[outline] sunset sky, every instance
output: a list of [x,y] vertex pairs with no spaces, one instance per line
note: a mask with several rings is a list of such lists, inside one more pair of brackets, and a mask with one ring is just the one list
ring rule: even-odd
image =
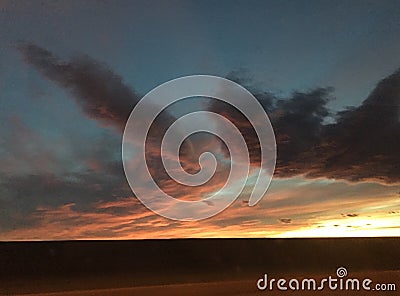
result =
[[[126,239],[210,237],[318,237],[400,236],[400,1],[81,1],[0,1],[0,240]],[[152,213],[136,199],[125,178],[121,155],[122,133],[130,112],[143,95],[160,84],[175,78],[196,74],[214,75],[229,78],[243,85],[255,95],[269,115],[277,140],[277,165],[270,188],[259,204],[248,207],[246,192],[227,210],[209,219],[195,222],[172,221]],[[246,125],[226,106],[214,102],[189,100],[184,106],[177,106],[169,113],[178,116],[189,110],[203,108],[224,115],[247,133]],[[218,178],[197,191],[164,185],[166,189],[186,199],[214,192],[223,180]],[[194,152],[221,145],[207,137],[197,137]],[[257,155],[250,160],[256,165]]]

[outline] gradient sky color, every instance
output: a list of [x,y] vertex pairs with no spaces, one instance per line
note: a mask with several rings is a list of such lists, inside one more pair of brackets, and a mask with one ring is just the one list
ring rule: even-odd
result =
[[[75,56],[87,57],[120,76],[124,84],[140,97],[161,83],[186,75],[201,74],[236,77],[251,88],[270,93],[283,100],[289,100],[294,92],[307,92],[320,87],[332,87],[335,99],[327,103],[331,114],[361,105],[381,80],[400,68],[400,1],[81,1],[0,1],[0,240],[109,239],[215,237],[394,236],[400,235],[400,181],[388,183],[373,180],[351,181],[329,175],[316,178],[301,176],[277,176],[272,182],[270,191],[257,207],[251,209],[240,199],[228,210],[206,221],[182,223],[165,219],[151,213],[133,197],[121,172],[121,136],[114,127],[87,113],[74,92],[43,74],[19,49],[21,45],[32,44],[69,62]],[[330,123],[336,120],[332,114],[323,118]],[[392,93],[399,105],[399,93]]]

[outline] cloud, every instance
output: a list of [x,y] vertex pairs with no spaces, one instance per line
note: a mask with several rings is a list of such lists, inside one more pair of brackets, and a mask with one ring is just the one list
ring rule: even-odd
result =
[[78,135],[71,135],[54,141],[46,137],[45,133],[28,125],[20,118],[12,115],[7,123],[7,130],[3,132],[2,143],[0,151],[0,229],[6,229],[24,227],[28,224],[35,225],[32,216],[38,207],[55,207],[74,202],[76,208],[82,210],[90,208],[94,202],[101,200],[105,201],[111,201],[117,198],[132,196],[132,192],[127,183],[122,168],[120,152],[120,137],[107,129],[103,132],[88,139],[84,139]]
[[61,161],[57,155],[45,144],[45,138],[39,133],[27,125],[25,123],[19,116],[13,115],[3,121],[7,127],[1,130],[2,136],[0,140],[0,174],[7,174],[18,173],[19,175],[28,174],[39,171],[48,173],[52,172],[56,172],[59,170]]
[[[288,98],[277,98],[270,93],[248,87],[257,98],[269,115],[276,135],[277,145],[277,163],[275,173],[276,177],[290,177],[298,175],[303,175],[310,178],[319,178],[340,179],[353,182],[368,181],[387,183],[400,183],[400,142],[398,138],[400,131],[400,69],[391,75],[381,80],[365,101],[359,107],[351,107],[344,111],[334,113],[328,109],[327,104],[332,98],[333,88],[319,88],[306,92],[295,92]],[[260,149],[254,130],[249,126],[249,122],[237,111],[219,102],[215,102],[209,105],[209,110],[221,113],[235,123],[245,137],[253,165],[259,163]],[[335,122],[329,124],[325,123],[335,117]],[[241,78],[235,78],[239,83]]]
[[25,62],[31,65],[47,78],[73,93],[73,97],[87,116],[97,120],[106,126],[112,126],[122,132],[128,117],[131,111],[140,98],[131,88],[125,85],[122,78],[113,72],[106,66],[85,55],[73,58],[69,61],[65,61],[59,58],[49,51],[33,44],[22,44],[17,47],[22,54]]
[[[58,175],[47,172],[42,172],[31,177],[21,176],[6,177],[2,187],[11,192],[14,200],[20,200],[26,202],[27,206],[17,209],[16,213],[33,211],[38,207],[56,207],[61,205],[74,203],[74,207],[82,210],[94,201],[102,200],[106,201],[135,194],[128,190],[122,168],[120,149],[120,139],[112,137],[109,143],[99,146],[90,144],[96,148],[86,149],[92,153],[80,152],[87,157],[79,157],[81,161],[86,167],[78,172],[64,172]],[[17,46],[25,62],[32,66],[41,73],[44,77],[70,92],[84,114],[104,126],[110,126],[117,130],[120,136],[131,111],[139,101],[140,96],[122,82],[122,78],[117,75],[106,66],[87,56],[82,55],[68,60],[61,59],[49,51],[33,44],[26,44]],[[132,164],[124,168],[132,170],[134,178],[142,180],[141,184],[146,187],[147,195],[151,198],[158,195],[149,186],[145,177],[146,165],[155,181],[162,190],[173,197],[188,200],[196,200],[212,193],[222,188],[226,178],[226,166],[221,165],[217,166],[217,174],[202,186],[186,186],[171,179],[165,170],[161,158],[161,142],[166,131],[175,119],[169,109],[160,114],[153,122],[148,133],[146,143],[146,164],[138,163],[135,155],[131,158]],[[214,139],[205,142],[206,135],[197,135],[184,142],[180,148],[180,161],[184,169],[189,172],[194,173],[200,168],[198,159],[206,146],[213,146]],[[128,139],[130,144],[141,146],[145,143],[138,143],[134,135],[129,135]],[[149,112],[159,108],[155,105],[149,102],[146,106]],[[140,120],[131,118],[139,128],[146,128]],[[46,191],[50,186],[46,180],[51,180],[56,186],[54,190]],[[111,171],[108,165],[112,163],[115,170]],[[14,184],[19,184],[21,191],[15,188]],[[74,160],[78,157],[74,155],[70,158]],[[178,108],[175,113],[183,111]],[[165,155],[170,158],[176,155]]]
[[[388,216],[387,212],[398,208],[398,200],[394,195],[396,187],[370,183],[361,183],[349,185],[345,182],[333,182],[326,186],[326,182],[319,180],[307,180],[300,178],[286,180],[278,180],[273,183],[268,197],[253,208],[238,202],[211,219],[187,222],[174,221],[163,218],[146,209],[138,200],[131,198],[120,198],[110,201],[93,201],[88,209],[83,209],[73,202],[57,206],[55,205],[40,206],[20,224],[16,227],[2,231],[2,237],[7,240],[48,239],[123,239],[176,238],[239,237],[258,237],[341,236],[361,235],[368,236],[379,236],[382,230],[389,229],[383,235],[397,235],[399,229],[394,227],[398,224],[399,212]],[[356,218],[341,215],[342,211],[349,213],[360,212]],[[324,190],[325,198],[321,200],[321,190]],[[348,229],[347,225],[355,226]]]
[[[141,100],[141,95],[137,94],[133,89],[126,85],[121,77],[104,64],[86,55],[80,55],[72,58],[68,61],[61,59],[51,52],[34,44],[19,44],[17,48],[23,56],[23,60],[41,73],[44,77],[70,92],[73,96],[72,97],[80,107],[85,115],[95,120],[104,126],[109,126],[114,127],[121,135],[125,127],[128,118],[135,105]],[[153,123],[149,132],[149,139],[156,145],[169,126],[176,118],[167,111],[161,113]],[[157,107],[149,102],[146,106],[150,111]]]
[[288,224],[292,223],[292,219],[288,218],[283,218],[279,219],[280,222],[284,224]]
[[[288,182],[291,193],[269,194],[269,205],[256,210],[240,202],[201,227],[195,223],[185,225],[159,218],[140,205],[136,199],[130,197],[132,193],[125,180],[120,159],[120,135],[131,110],[138,101],[138,95],[123,83],[122,79],[105,66],[84,55],[67,61],[61,60],[50,52],[34,45],[19,46],[26,62],[32,65],[51,81],[70,91],[85,115],[105,126],[112,126],[118,133],[72,155],[71,160],[77,159],[84,167],[80,170],[50,172],[62,164],[57,154],[52,154],[45,151],[40,155],[51,157],[32,163],[37,173],[2,177],[0,191],[0,226],[7,229],[10,238],[60,238],[68,234],[72,238],[149,238],[149,229],[156,229],[150,236],[159,237],[220,236],[222,229],[227,237],[248,231],[240,225],[259,225],[250,235],[261,236],[281,232],[284,227],[308,227],[307,215],[325,215],[326,210],[335,211],[338,201],[333,194],[329,200],[321,200],[321,190],[328,191],[330,187],[324,182],[324,187],[310,186],[310,191],[293,189]],[[310,178],[323,178],[342,179],[354,182],[372,180],[384,183],[399,183],[399,125],[400,71],[382,80],[362,105],[333,114],[326,105],[332,98],[332,88],[319,88],[306,92],[295,92],[287,98],[279,98],[270,92],[250,88],[270,116],[276,135],[278,147],[278,159],[275,175],[281,179],[301,175]],[[219,189],[226,179],[224,167],[218,167],[218,174],[203,187],[185,187],[171,180],[163,169],[160,154],[161,136],[175,118],[168,112],[154,122],[149,138],[148,163],[153,177],[166,192],[186,200],[196,199]],[[235,123],[243,134],[249,147],[251,163],[256,167],[260,161],[259,144],[254,132],[244,116],[228,106],[214,102],[208,105],[209,110],[220,113]],[[192,138],[192,142],[182,149],[182,165],[193,173],[199,168],[198,157],[205,148],[227,150],[213,137],[199,135]],[[380,186],[377,191],[363,190],[364,197],[360,198],[360,190],[344,185],[347,195],[341,201],[342,205],[349,207],[349,212],[358,210],[361,205],[366,206],[365,198],[372,194],[378,196],[371,206],[381,203]],[[23,137],[14,139],[28,159],[35,159],[21,144],[32,138],[34,143],[38,137],[32,130],[22,129],[21,121],[15,121],[15,126],[26,132]],[[46,162],[49,167],[40,172],[42,162]],[[327,118],[335,117],[336,122],[327,124]],[[8,164],[13,164],[18,158],[17,153]],[[266,226],[271,226],[271,231],[265,231]],[[293,216],[292,212],[301,213]]]
[[[78,56],[68,61],[62,60],[49,51],[33,44],[22,44],[17,47],[22,54],[25,62],[31,65],[41,73],[46,78],[71,92],[73,98],[81,108],[84,114],[105,126],[112,126],[121,134],[133,108],[139,101],[141,97],[123,82],[123,79],[101,63],[85,55]],[[168,187],[172,183],[178,187],[183,187],[170,179],[163,167],[160,148],[163,135],[176,118],[167,110],[161,113],[153,122],[148,132],[146,155],[151,172],[161,188],[165,183]],[[199,168],[197,155],[202,153],[194,150],[200,145],[194,145],[190,139],[182,144],[180,151],[182,166],[188,171]],[[98,161],[92,159],[88,159],[87,165],[94,169],[99,167]],[[145,106],[150,110],[158,107],[150,103]],[[175,193],[181,191],[175,189]]]
[[345,217],[356,217],[359,215],[357,214],[348,214],[344,215],[341,216]]
[[400,142],[397,138],[400,134],[400,70],[399,70],[380,81],[365,101],[358,107],[354,107],[338,113],[336,123],[324,126],[321,139],[318,146],[314,147],[308,154],[308,158],[315,156],[316,160],[309,169],[308,176],[313,177],[324,177],[342,179],[353,181],[374,180],[379,182],[396,183],[400,181]]
[[[361,106],[353,107],[335,114],[327,108],[327,104],[332,98],[333,88],[319,88],[306,92],[294,92],[289,98],[278,98],[269,92],[250,87],[251,92],[255,95],[269,115],[276,135],[278,155],[275,177],[287,177],[301,175],[312,178],[323,178],[342,179],[355,182],[369,180],[386,183],[400,182],[400,155],[396,152],[400,150],[400,142],[396,140],[400,130],[399,118],[400,72],[396,72],[381,81]],[[100,63],[87,56],[76,57],[67,62],[60,59],[47,50],[32,44],[25,44],[18,47],[27,63],[31,64],[47,78],[72,92],[76,100],[86,115],[107,126],[113,126],[121,132],[130,113],[140,97],[133,90],[124,84],[122,78]],[[249,149],[251,163],[256,166],[260,161],[260,146],[254,130],[244,116],[232,107],[220,102],[209,103],[208,109],[221,114],[234,122],[244,136]],[[161,144],[162,135],[175,118],[165,111],[162,116],[156,120],[150,131],[149,144],[150,148],[147,154],[153,175],[161,184],[167,184],[168,176],[162,168],[159,148]],[[182,164],[189,172],[198,166],[196,156],[201,152],[193,150],[201,145],[191,145],[186,142],[181,150]],[[237,72],[227,77],[241,83]],[[336,123],[326,124],[327,118],[336,118]],[[242,84],[250,83],[247,78]],[[203,140],[203,143],[212,140]],[[93,168],[97,166],[92,162]]]

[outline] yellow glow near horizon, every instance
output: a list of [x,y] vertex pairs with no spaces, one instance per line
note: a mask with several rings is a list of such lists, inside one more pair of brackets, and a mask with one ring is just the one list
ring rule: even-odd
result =
[[277,237],[308,237],[312,238],[325,237],[393,237],[400,236],[400,214],[390,216],[386,215],[372,216],[370,218],[360,217],[348,218],[344,220],[340,219],[321,221],[318,226],[308,227],[286,231],[276,236]]

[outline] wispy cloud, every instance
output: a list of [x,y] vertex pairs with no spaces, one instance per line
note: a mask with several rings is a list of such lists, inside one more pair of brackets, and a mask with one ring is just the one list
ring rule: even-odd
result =
[[[195,222],[182,222],[165,219],[149,211],[134,198],[122,198],[111,201],[100,201],[94,202],[84,210],[73,203],[57,206],[40,206],[30,216],[31,224],[11,230],[3,231],[3,238],[9,240],[42,239],[124,239],[202,237],[319,237],[323,232],[327,236],[356,236],[399,235],[397,223],[400,213],[396,210],[400,204],[396,191],[397,187],[368,183],[362,183],[350,185],[344,182],[332,182],[328,184],[322,180],[311,181],[299,178],[275,181],[272,185],[270,192],[262,202],[255,207],[249,207],[240,201],[235,203],[225,211],[211,219]],[[321,199],[321,187],[325,198]]]

